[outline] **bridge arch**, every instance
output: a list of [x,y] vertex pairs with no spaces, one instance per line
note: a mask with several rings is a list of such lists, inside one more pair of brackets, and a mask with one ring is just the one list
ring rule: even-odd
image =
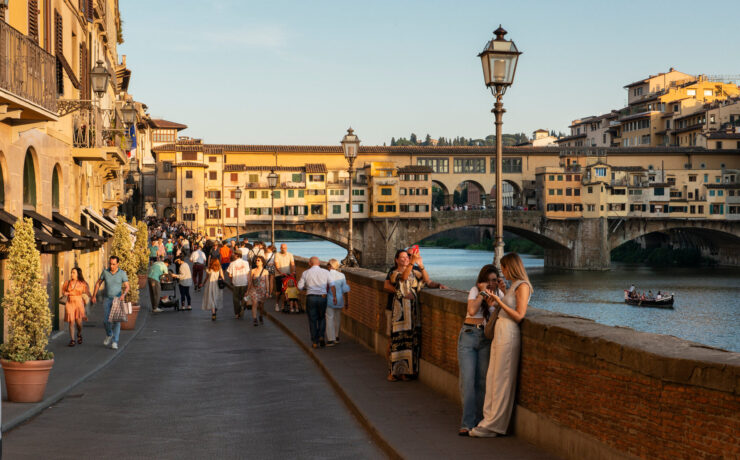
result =
[[437,180],[432,179],[432,206],[438,209],[452,204],[452,196],[449,191],[448,187],[442,182]]
[[699,221],[668,219],[637,219],[626,221],[618,227],[619,222],[609,225],[616,228],[610,232],[608,246],[610,250],[630,241],[653,234],[661,234],[670,238],[671,234],[680,236],[682,234],[691,238],[708,248],[715,247],[740,246],[740,222],[722,221],[709,221],[703,220]]
[[[523,205],[522,185],[513,180],[503,179],[503,205],[507,208],[519,206]],[[495,183],[490,190],[490,202],[493,204],[495,200],[496,188]]]
[[470,205],[474,206],[487,204],[486,188],[477,181],[469,179],[465,179],[456,186],[453,195],[453,204],[460,205]]

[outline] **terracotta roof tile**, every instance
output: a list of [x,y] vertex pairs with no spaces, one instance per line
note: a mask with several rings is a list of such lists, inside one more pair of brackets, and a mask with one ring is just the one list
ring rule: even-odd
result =
[[325,164],[306,164],[305,166],[307,174],[308,173],[326,173],[327,169]]
[[302,172],[307,168],[300,166],[293,167],[289,166],[278,166],[274,167],[270,166],[249,166],[242,164],[227,164],[223,170],[227,172],[250,171],[269,171],[274,170],[278,172],[283,172],[298,171]]
[[160,119],[150,119],[150,123],[153,128],[166,129],[173,129],[182,130],[187,128],[187,125],[177,123],[166,120]]
[[415,165],[409,165],[403,166],[398,168],[398,173],[404,174],[411,173],[409,174],[429,173],[433,173],[433,169],[429,166]]
[[204,163],[200,162],[188,161],[185,161],[177,163],[173,166],[178,167],[197,167],[208,168],[208,165]]

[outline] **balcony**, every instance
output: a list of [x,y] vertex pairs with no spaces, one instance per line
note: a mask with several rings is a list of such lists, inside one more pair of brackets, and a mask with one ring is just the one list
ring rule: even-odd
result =
[[44,120],[58,120],[56,98],[56,58],[31,41],[28,37],[10,26],[5,22],[0,21],[0,119],[5,120],[10,119],[21,122]]

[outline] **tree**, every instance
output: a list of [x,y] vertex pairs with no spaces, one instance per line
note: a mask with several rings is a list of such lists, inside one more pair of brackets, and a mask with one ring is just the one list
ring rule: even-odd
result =
[[430,135],[428,134],[427,134],[423,143],[423,145],[428,146],[432,144],[432,140]]
[[32,219],[26,218],[17,221],[13,228],[15,232],[11,245],[7,262],[10,284],[8,292],[2,303],[6,317],[8,334],[0,350],[3,358],[17,362],[52,359],[54,355],[47,350],[48,340],[52,327],[51,313],[48,303],[48,294],[42,283],[40,253],[36,248]]
[[396,145],[396,142],[395,137],[392,137],[391,142],[392,143],[389,145],[394,146]]
[[411,133],[409,140],[409,141],[414,145],[418,144],[417,137],[415,133]]
[[111,256],[117,256],[119,260],[119,267],[126,272],[131,288],[128,294],[128,300],[133,304],[138,304],[139,300],[138,279],[138,259],[134,251],[130,232],[123,219],[119,217],[115,228],[110,252]]
[[136,224],[134,219],[133,223],[134,223],[137,229],[136,238],[134,245],[134,251],[138,260],[138,273],[145,273],[149,263],[148,236],[148,230],[146,225],[142,220]]

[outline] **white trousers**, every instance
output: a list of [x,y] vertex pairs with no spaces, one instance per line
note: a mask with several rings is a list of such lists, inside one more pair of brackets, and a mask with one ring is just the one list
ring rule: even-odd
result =
[[519,325],[511,319],[500,317],[495,326],[494,339],[491,346],[489,365],[486,378],[486,390],[483,411],[484,418],[477,426],[501,434],[506,434],[511,417],[515,398],[516,380],[521,346],[521,342]]
[[329,307],[326,310],[326,341],[336,341],[337,337],[339,336],[341,320],[341,309],[337,309]]

